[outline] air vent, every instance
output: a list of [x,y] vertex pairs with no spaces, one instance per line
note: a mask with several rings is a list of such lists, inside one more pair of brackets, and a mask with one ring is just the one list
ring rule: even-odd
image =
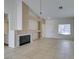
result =
[[63,9],[63,6],[60,6],[57,8],[62,9]]

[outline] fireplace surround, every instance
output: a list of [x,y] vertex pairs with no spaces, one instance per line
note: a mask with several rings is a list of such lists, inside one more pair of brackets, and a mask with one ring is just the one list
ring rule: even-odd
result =
[[24,36],[20,36],[19,39],[19,45],[21,46],[25,44],[30,43],[30,37],[31,39],[30,35],[22,35]]
[[16,47],[18,47],[32,42],[32,34],[28,33],[24,33],[26,34],[21,34],[17,35]]

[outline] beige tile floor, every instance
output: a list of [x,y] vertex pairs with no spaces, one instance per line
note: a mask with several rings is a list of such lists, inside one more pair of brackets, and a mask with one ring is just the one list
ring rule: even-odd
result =
[[6,45],[4,48],[4,55],[5,53],[4,57],[5,55],[4,59],[74,59],[74,42],[69,40],[54,39],[40,39],[42,40],[37,40],[29,44],[24,45],[17,48],[11,49],[13,48],[8,48]]

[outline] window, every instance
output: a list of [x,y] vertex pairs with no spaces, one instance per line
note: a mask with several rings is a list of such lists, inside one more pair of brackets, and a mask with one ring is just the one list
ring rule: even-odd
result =
[[70,35],[71,33],[70,28],[70,24],[59,24],[58,28],[58,32],[59,34]]

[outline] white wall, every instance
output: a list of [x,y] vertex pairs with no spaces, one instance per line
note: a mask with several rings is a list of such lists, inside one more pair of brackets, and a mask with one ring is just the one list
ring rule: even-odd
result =
[[[45,28],[43,30],[43,35],[41,36],[48,38],[56,38],[69,39],[73,40],[74,38],[74,19],[72,18],[68,18],[66,19],[62,19],[50,20],[46,20]],[[58,25],[60,24],[71,24],[71,35],[60,35],[58,32]]]
[[34,40],[38,39],[38,31],[37,33],[38,29],[38,21],[34,20],[29,20],[28,24],[29,23],[28,25],[30,26],[28,26],[30,31],[34,31],[32,33],[32,39]]
[[38,22],[35,20],[29,20],[29,27],[28,25],[29,29],[30,30],[34,30],[34,31],[38,30]]

